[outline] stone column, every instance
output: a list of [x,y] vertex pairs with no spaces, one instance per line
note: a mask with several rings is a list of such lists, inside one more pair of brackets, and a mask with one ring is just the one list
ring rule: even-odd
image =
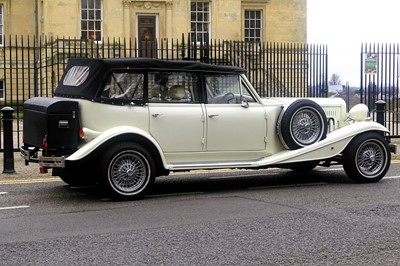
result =
[[172,33],[173,35],[172,29],[173,25],[172,20],[172,8],[173,2],[171,1],[166,1],[165,6],[166,4],[166,34],[168,39],[172,39],[173,38]]
[[130,16],[130,0],[124,0],[122,1],[123,5],[123,31],[124,37],[128,40],[131,36],[131,28],[130,23],[131,25]]

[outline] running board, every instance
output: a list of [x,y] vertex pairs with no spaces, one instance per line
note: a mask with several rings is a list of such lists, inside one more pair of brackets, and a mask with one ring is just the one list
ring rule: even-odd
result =
[[242,161],[238,162],[221,162],[199,163],[189,163],[173,164],[169,164],[169,170],[173,171],[186,170],[190,170],[211,169],[232,168],[240,168],[257,167],[258,164],[252,161]]

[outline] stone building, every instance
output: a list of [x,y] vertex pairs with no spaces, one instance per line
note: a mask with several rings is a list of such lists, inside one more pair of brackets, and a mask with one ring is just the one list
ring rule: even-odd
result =
[[[223,46],[232,41],[241,43],[236,54],[231,52],[231,48],[223,47],[222,58],[215,59],[230,64],[248,62],[251,66],[250,77],[258,82],[256,87],[264,94],[269,90],[282,91],[289,90],[289,84],[295,84],[290,80],[296,80],[296,84],[304,84],[306,80],[306,49],[298,48],[270,48],[268,52],[275,52],[274,61],[266,61],[267,54],[260,55],[263,43],[291,43],[304,44],[307,40],[307,0],[0,0],[0,102],[20,102],[29,97],[41,95],[50,95],[62,74],[65,63],[69,57],[130,57],[134,56],[163,58],[160,54],[160,46],[175,46],[175,52],[168,48],[168,58],[187,58],[180,52],[186,44],[182,41],[182,33],[187,41],[190,36],[191,44],[194,48],[204,39],[211,41],[220,40]],[[300,74],[289,74],[290,69],[296,69]],[[243,49],[250,49],[250,53],[243,56]],[[278,54],[290,52],[290,56]]]
[[60,36],[67,36],[72,38],[91,39],[99,40],[112,37],[129,38],[135,38],[139,41],[150,41],[154,39],[173,38],[180,38],[182,33],[190,33],[198,38],[208,35],[210,39],[279,42],[306,42],[307,38],[306,26],[307,18],[307,0],[0,0],[0,33],[3,37],[9,35],[37,35],[53,37]]

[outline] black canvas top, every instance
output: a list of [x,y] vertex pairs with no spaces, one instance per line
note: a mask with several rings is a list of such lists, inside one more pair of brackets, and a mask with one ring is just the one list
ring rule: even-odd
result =
[[[171,71],[185,71],[207,73],[240,74],[247,72],[243,68],[231,66],[223,66],[201,63],[193,61],[168,61],[156,59],[138,58],[99,59],[75,58],[77,59],[69,59],[68,64],[55,92],[54,96],[87,99],[93,99],[95,96],[106,74],[110,70],[125,70],[129,69],[134,70],[148,70]],[[75,66],[89,66],[89,74],[85,81],[77,86],[65,85],[63,82],[69,70]]]

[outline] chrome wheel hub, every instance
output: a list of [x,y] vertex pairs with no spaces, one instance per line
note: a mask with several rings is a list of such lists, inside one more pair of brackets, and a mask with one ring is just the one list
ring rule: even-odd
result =
[[382,169],[385,162],[384,150],[383,150],[381,146],[373,142],[369,143],[367,143],[364,145],[360,147],[359,155],[357,159],[357,164],[361,172],[363,173],[367,176],[374,176],[379,173]]
[[307,145],[315,142],[321,134],[322,126],[320,121],[315,113],[310,111],[302,111],[294,117],[292,126],[293,134],[297,141],[303,145]]
[[138,154],[131,152],[122,152],[116,156],[110,165],[109,172],[109,178],[114,187],[120,191],[126,193],[135,193],[141,190],[144,185],[148,179],[148,173],[147,162]]

